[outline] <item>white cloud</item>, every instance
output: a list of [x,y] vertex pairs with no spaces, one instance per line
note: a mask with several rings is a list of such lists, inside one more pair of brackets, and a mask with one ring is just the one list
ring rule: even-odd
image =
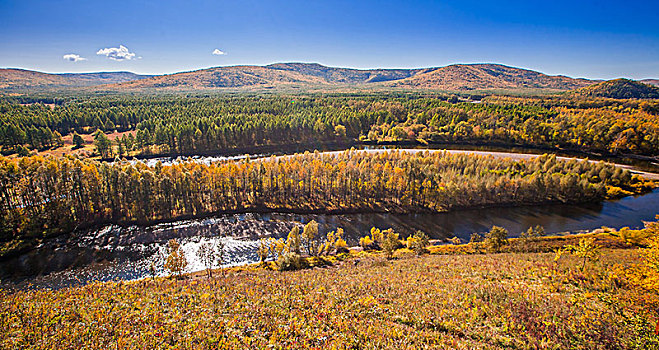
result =
[[88,59],[84,58],[77,54],[65,54],[64,56],[63,54],[63,59],[68,61],[73,62],[84,61]]
[[220,50],[216,48],[212,53],[214,55],[226,55],[226,52]]
[[[110,48],[106,48],[98,50],[97,55],[103,55],[111,59],[116,61],[131,60],[135,58],[135,53],[129,52],[128,48],[122,45],[117,48],[114,47]],[[142,57],[137,57],[140,58]]]

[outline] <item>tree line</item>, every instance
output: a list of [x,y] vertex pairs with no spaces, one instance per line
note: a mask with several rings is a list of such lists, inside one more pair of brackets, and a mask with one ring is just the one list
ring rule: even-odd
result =
[[632,190],[643,184],[640,178],[610,164],[581,161],[562,161],[547,155],[531,160],[518,161],[465,154],[451,154],[443,152],[373,152],[350,150],[338,153],[309,153],[236,162],[230,161],[205,164],[190,161],[168,166],[159,163],[152,168],[142,163],[117,162],[109,163],[71,157],[44,157],[0,158],[0,238],[4,242],[39,237],[97,224],[134,222],[140,223],[225,212],[267,211],[322,212],[412,212],[421,211],[438,212],[461,208],[510,204],[533,204],[551,202],[574,202],[601,201],[607,194],[607,187]]
[[218,151],[241,147],[362,140],[389,141],[419,140],[436,143],[466,142],[471,143],[501,143],[531,146],[574,148],[599,152],[659,155],[659,101],[618,100],[571,97],[485,97],[479,103],[463,102],[443,96],[410,95],[258,96],[188,97],[112,97],[77,99],[51,106],[40,104],[22,105],[9,100],[0,101],[0,138],[3,152],[18,152],[20,147],[42,149],[61,144],[61,137],[72,133],[113,132],[134,131],[133,139],[114,145],[109,153],[192,153],[198,151]]

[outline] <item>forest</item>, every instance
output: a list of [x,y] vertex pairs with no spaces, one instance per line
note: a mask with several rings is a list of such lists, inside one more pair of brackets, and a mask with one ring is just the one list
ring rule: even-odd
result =
[[94,225],[112,223],[142,223],[227,212],[266,211],[316,212],[438,212],[462,208],[501,205],[537,204],[553,202],[594,202],[646,191],[655,185],[610,164],[575,160],[562,161],[551,155],[520,161],[473,155],[426,151],[409,153],[403,151],[375,152],[349,150],[337,153],[307,153],[288,156],[206,164],[190,161],[168,166],[159,163],[152,168],[140,162],[133,164],[127,161],[107,162],[69,157],[38,156],[15,158],[0,157],[0,237],[3,242],[3,253],[31,244],[44,237]]
[[452,95],[411,93],[407,94],[384,94],[287,95],[166,96],[129,96],[47,99],[3,98],[0,102],[0,143],[2,153],[28,155],[31,150],[43,150],[61,145],[63,136],[71,134],[94,134],[97,140],[100,133],[127,132],[113,142],[97,147],[97,155],[106,158],[150,154],[191,154],[201,152],[214,152],[268,145],[320,144],[330,142],[354,143],[363,141],[380,142],[396,142],[497,144],[539,147],[546,149],[573,149],[588,152],[653,156],[659,153],[659,102],[655,100],[620,100],[572,95],[533,97],[495,96],[470,96],[466,99]]

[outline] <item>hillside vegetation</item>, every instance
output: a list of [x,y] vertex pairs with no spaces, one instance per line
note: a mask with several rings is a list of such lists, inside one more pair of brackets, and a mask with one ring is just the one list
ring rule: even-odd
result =
[[153,76],[142,76],[130,73],[49,74],[31,71],[11,69],[0,70],[0,91],[14,92],[41,91],[75,87],[79,88],[100,85],[96,88],[79,90],[96,93],[113,92],[128,92],[227,91],[260,91],[274,89],[279,91],[334,90],[339,91],[346,90],[419,90],[469,91],[474,90],[564,91],[591,85],[593,81],[562,76],[550,76],[534,71],[495,64],[461,64],[442,67],[411,69],[358,69],[329,67],[314,63],[277,63],[265,66],[236,66],[216,67],[172,74]]
[[68,89],[107,84],[121,83],[151,77],[146,75],[140,75],[129,72],[115,72],[81,73],[52,74],[20,69],[0,69],[0,90],[19,92],[23,92],[39,90]]
[[64,136],[74,133],[89,135],[99,130],[105,133],[128,132],[119,140],[99,149],[98,154],[107,157],[143,154],[193,154],[250,149],[261,146],[291,146],[306,144],[315,147],[323,143],[385,142],[458,143],[513,145],[617,154],[659,155],[659,100],[619,100],[570,96],[550,97],[516,97],[486,96],[478,103],[460,102],[457,97],[448,95],[394,94],[370,95],[299,95],[203,97],[108,97],[58,100],[56,105],[22,104],[34,100],[27,98],[0,100],[0,144],[4,155],[14,153],[29,154],[29,149],[45,150],[60,147]]
[[[658,255],[655,226],[649,248],[640,250],[618,238],[587,235],[570,250],[557,253],[504,253],[465,255],[459,254],[415,256],[409,249],[398,249],[391,261],[374,251],[339,255],[332,266],[298,271],[276,272],[264,265],[228,269],[213,277],[151,278],[129,282],[93,283],[85,286],[58,290],[0,291],[0,346],[4,348],[62,349],[67,348],[104,349],[113,347],[129,349],[164,348],[191,349],[251,349],[260,348],[321,349],[408,349],[431,348],[474,349],[658,349],[659,339],[653,330],[657,319],[657,272],[651,269]],[[607,249],[604,242],[626,248]]]
[[140,89],[192,90],[197,90],[221,88],[264,87],[273,87],[287,85],[302,85],[306,84],[313,85],[324,83],[323,79],[293,71],[287,71],[255,66],[232,66],[212,68],[189,72],[158,76],[145,80],[135,81],[113,86],[102,86],[107,90]]
[[361,70],[357,69],[329,67],[314,63],[278,63],[266,66],[266,68],[296,72],[306,75],[315,76],[322,79],[325,83],[344,84],[353,84],[370,83],[399,80],[405,78],[427,71],[433,70],[433,68],[421,69],[370,69]]
[[474,90],[523,90],[528,89],[564,91],[587,86],[594,82],[584,79],[576,79],[563,76],[549,76],[535,71],[493,64],[460,64],[419,72],[411,77],[389,83],[391,87],[418,89],[455,91]]
[[521,90],[530,89],[569,90],[590,85],[591,81],[560,76],[550,76],[528,70],[493,64],[455,65],[438,68],[412,69],[386,69],[363,70],[328,67],[317,64],[291,63],[282,63],[263,67],[251,66],[218,67],[186,73],[181,73],[126,83],[104,88],[116,90],[153,89],[194,89],[199,90],[221,88],[267,87],[272,88],[293,85],[300,87],[329,87],[333,86],[342,87],[348,86],[355,87],[413,89],[462,91],[467,90],[489,90],[496,89]]
[[659,87],[634,81],[627,79],[616,79],[614,80],[606,81],[582,88],[573,92],[576,94],[585,97],[601,97],[619,99],[659,99]]
[[503,205],[540,204],[551,202],[594,202],[648,191],[655,185],[610,164],[559,160],[547,155],[533,159],[516,161],[467,154],[390,152],[375,153],[351,150],[333,154],[306,154],[239,162],[203,163],[187,162],[169,166],[158,165],[152,168],[142,163],[115,162],[111,164],[65,157],[27,157],[16,159],[0,158],[0,237],[3,254],[29,247],[48,235],[66,233],[73,229],[99,224],[136,222],[141,223],[226,212],[266,211],[317,212],[438,212],[462,208]]

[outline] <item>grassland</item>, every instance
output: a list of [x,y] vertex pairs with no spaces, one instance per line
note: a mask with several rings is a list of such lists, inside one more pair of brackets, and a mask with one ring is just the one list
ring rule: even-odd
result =
[[[94,156],[97,151],[94,145],[94,137],[92,133],[80,135],[84,141],[84,145],[79,148],[75,148],[73,142],[73,133],[62,137],[62,145],[40,150],[35,150],[33,153],[40,156],[60,156],[73,155],[82,158],[89,158]],[[116,131],[106,135],[112,142],[116,142],[115,140],[124,136],[124,135],[135,134],[135,131],[130,131],[120,132]],[[8,157],[13,158],[18,157],[18,154],[13,154]],[[99,158],[97,154],[95,158]]]
[[659,347],[659,339],[655,334],[656,311],[643,302],[646,296],[628,277],[640,260],[638,250],[605,233],[571,238],[550,238],[538,246],[541,250],[585,237],[596,237],[603,250],[600,259],[581,268],[581,258],[569,255],[558,257],[553,253],[516,253],[474,254],[465,248],[474,245],[457,245],[419,257],[404,249],[398,250],[393,260],[384,259],[380,252],[353,252],[330,259],[334,265],[290,272],[279,272],[256,266],[229,269],[210,280],[194,274],[183,279],[158,278],[127,282],[96,283],[71,289],[0,292],[0,348],[63,349],[77,348],[94,349],[241,349],[274,348],[319,349],[412,349],[426,348],[489,349],[505,348],[512,349],[650,349]]

